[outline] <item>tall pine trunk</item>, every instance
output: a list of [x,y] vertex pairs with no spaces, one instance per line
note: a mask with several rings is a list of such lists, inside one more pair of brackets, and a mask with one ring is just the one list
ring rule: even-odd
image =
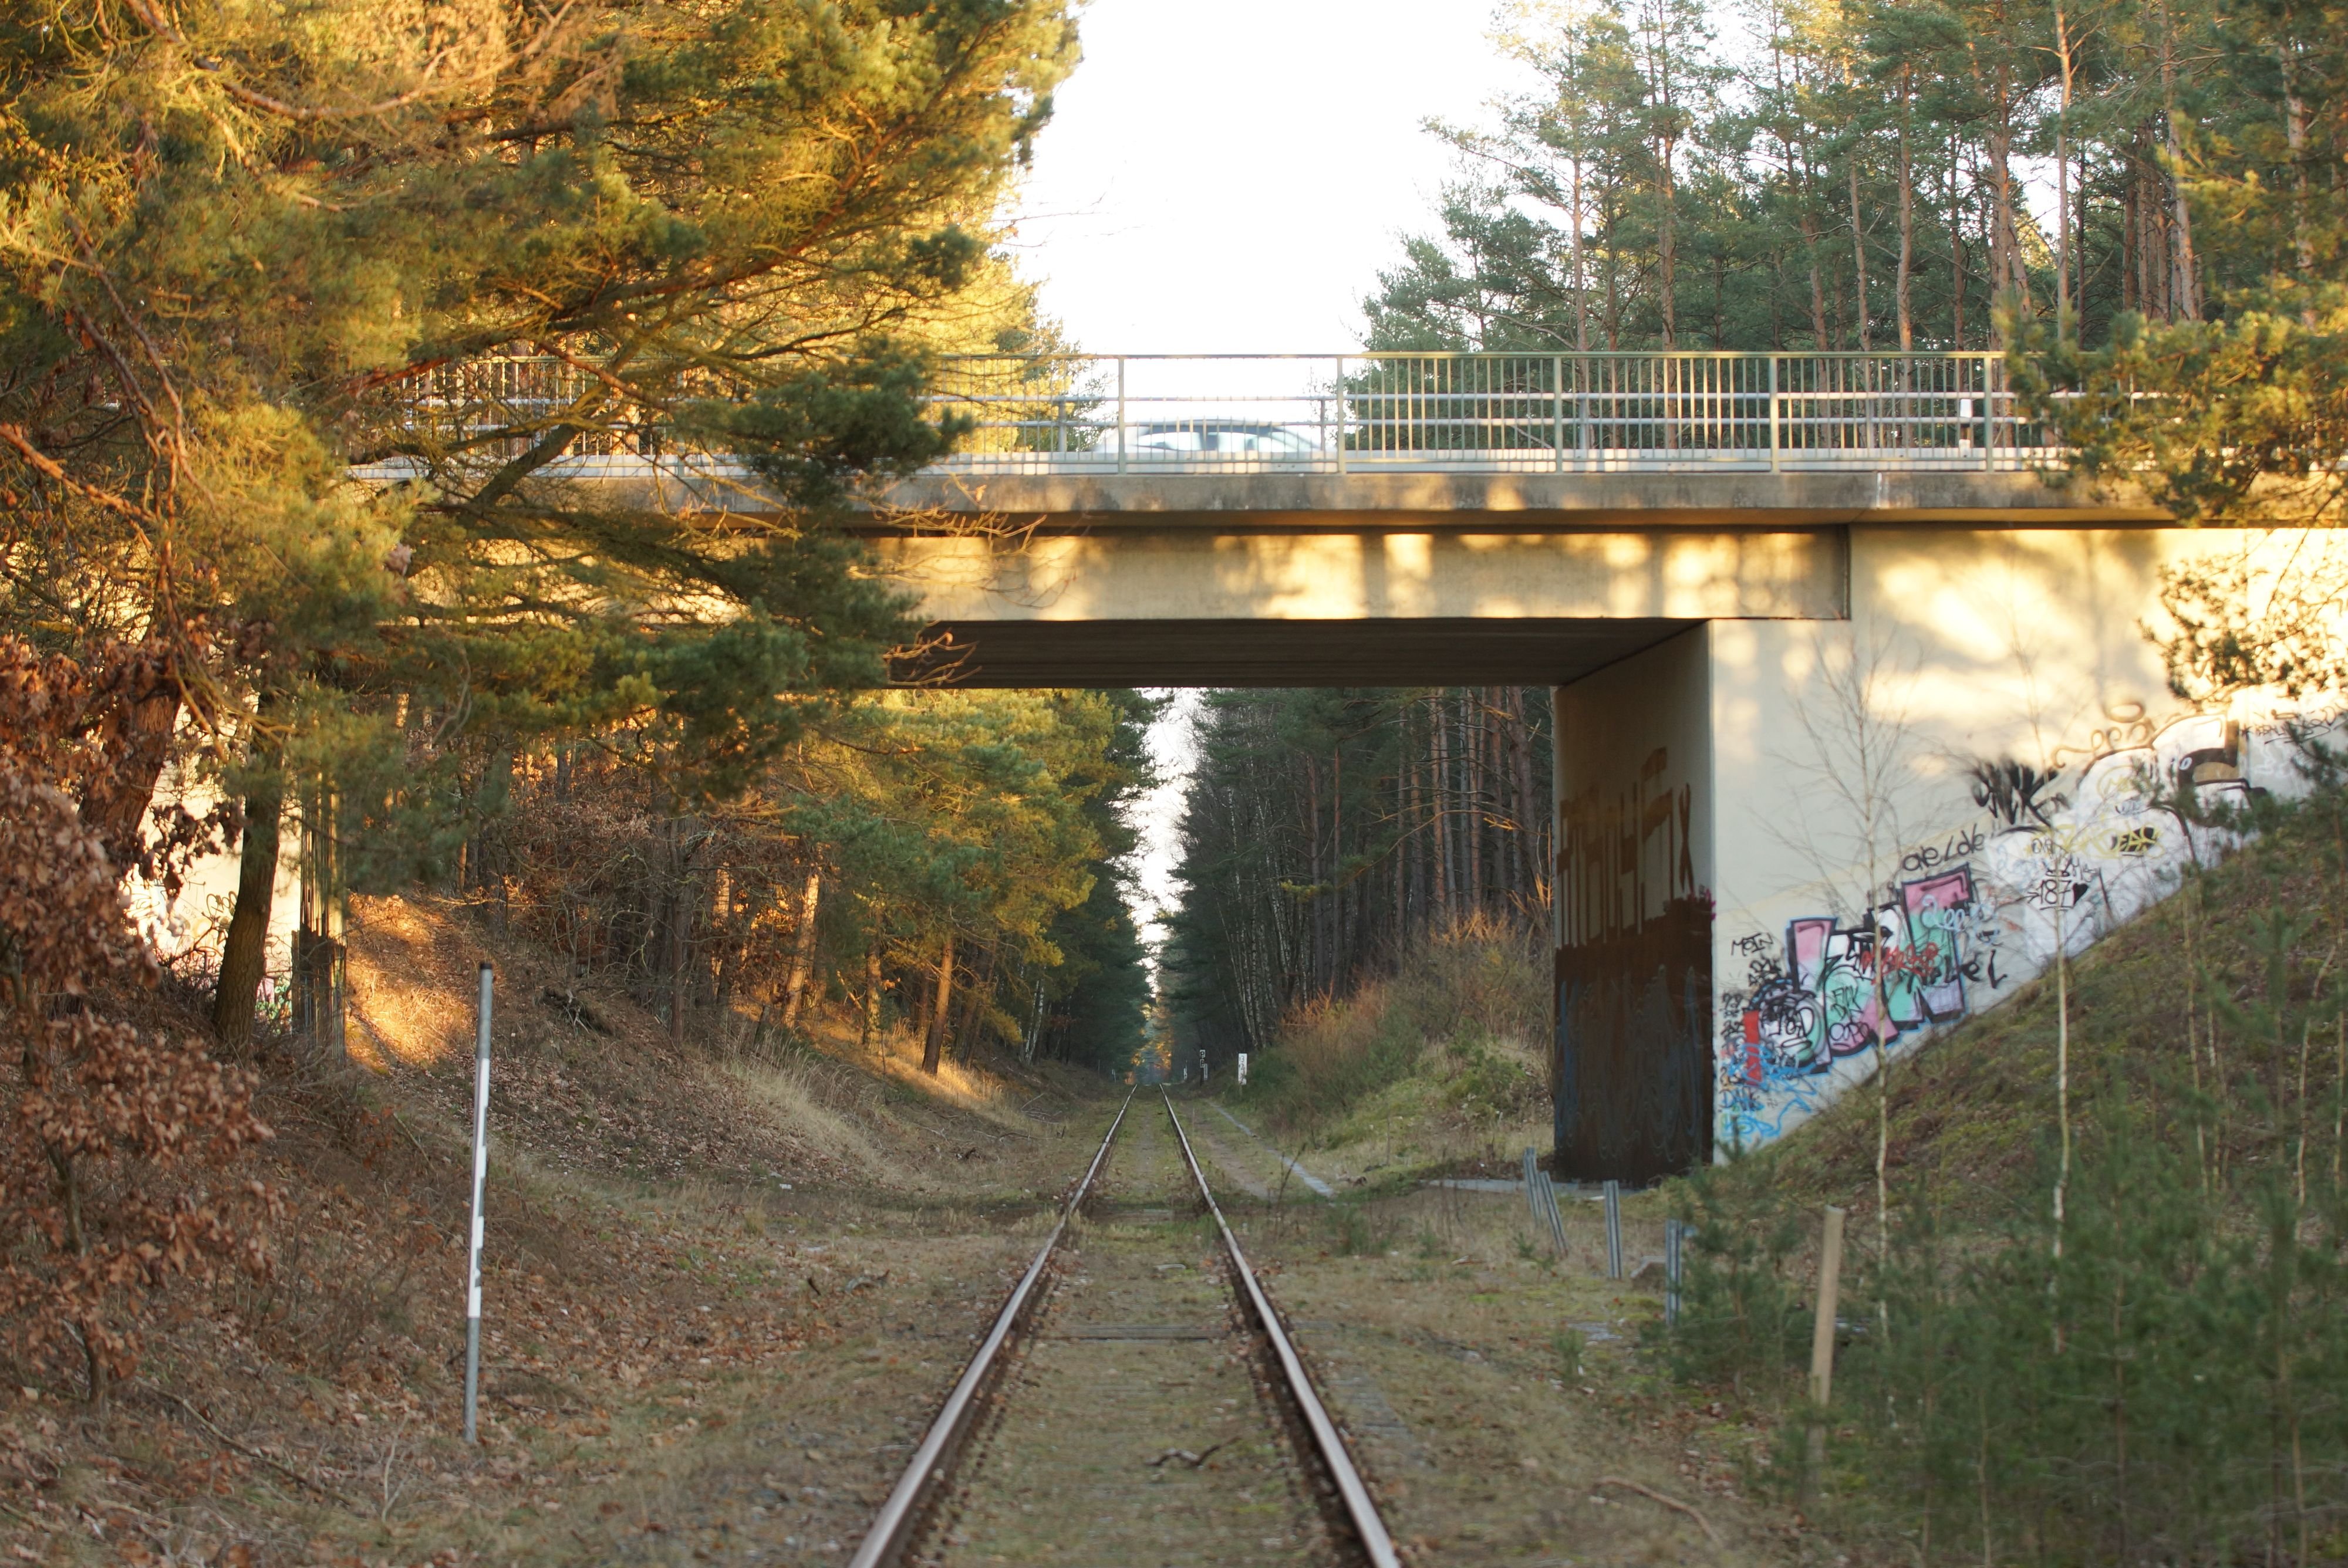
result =
[[2014,137],[2013,108],[2008,67],[2001,61],[1996,72],[1995,111],[1987,137],[1993,199],[1991,246],[1992,274],[1998,295],[2010,295],[2016,308],[2026,311],[2028,307],[2026,271],[2020,246],[2014,181],[2011,160]]
[[1895,304],[1900,348],[1903,354],[1913,352],[1914,337],[1911,288],[1914,251],[1914,185],[1910,116],[1912,94],[1911,73],[1904,68],[1900,75],[1900,115],[1897,151],[1899,192],[1899,245],[1895,281]]
[[1453,908],[1454,886],[1451,875],[1450,850],[1451,822],[1448,808],[1448,779],[1447,730],[1439,693],[1429,700],[1431,750],[1433,851],[1435,879],[1433,897],[1435,908],[1434,920],[1437,929],[1447,923]]
[[986,953],[985,962],[973,984],[963,987],[959,1020],[955,1030],[954,1049],[956,1058],[966,1064],[974,1060],[980,1035],[980,1027],[986,1000],[993,992],[999,956],[991,947]]
[[2056,313],[2058,338],[2070,333],[2074,301],[2072,288],[2072,200],[2069,161],[2069,116],[2074,94],[2075,61],[2065,12],[2059,4],[2054,10],[2054,38],[2059,72],[2059,95],[2054,133],[2054,165],[2057,183]]
[[1952,284],[1952,348],[1962,352],[1965,345],[1965,303],[1968,278],[1963,224],[1959,201],[1959,186],[1962,159],[1961,138],[1952,133],[1949,188]]
[[860,1009],[860,1050],[870,1050],[880,1030],[883,976],[882,972],[881,933],[877,919],[865,957],[863,994]]
[[791,963],[786,979],[782,1023],[786,1030],[796,1027],[812,964],[820,886],[820,872],[809,871],[802,896]]
[[933,1076],[940,1071],[953,994],[955,959],[955,935],[950,928],[945,936],[937,972],[933,1007],[930,1009],[922,1068],[924,1073]]
[[235,1050],[250,1043],[256,1012],[258,989],[265,976],[267,941],[279,856],[283,798],[282,781],[273,776],[250,792],[244,801],[245,825],[235,901],[224,940],[212,1012],[213,1031],[223,1047]]
[[1863,353],[1871,352],[1871,331],[1864,217],[1861,208],[1861,185],[1859,154],[1854,144],[1848,172],[1849,199],[1851,218],[1855,272],[1854,324],[1857,346]]
[[345,902],[335,829],[335,794],[331,785],[321,781],[307,792],[302,809],[301,908],[293,948],[296,1025],[320,1052],[336,1060],[346,1055],[345,1005],[346,958],[345,945]]
[[2196,320],[2201,313],[2188,206],[2181,176],[2182,154],[2177,128],[2178,114],[2175,93],[2175,53],[2171,20],[2165,4],[2158,10],[2167,169],[2171,210],[2170,310],[2173,319]]
[[1533,724],[1526,711],[1523,687],[1517,685],[1509,701],[1509,716],[1515,723],[1515,734],[1509,738],[1517,743],[1517,810],[1509,813],[1517,825],[1517,851],[1524,861],[1524,876],[1517,885],[1517,907],[1520,913],[1531,913],[1540,897],[1540,823],[1548,813],[1533,796]]

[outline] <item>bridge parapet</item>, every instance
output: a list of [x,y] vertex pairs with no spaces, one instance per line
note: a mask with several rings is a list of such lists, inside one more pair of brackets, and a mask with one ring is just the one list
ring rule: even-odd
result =
[[[993,513],[1040,527],[1165,528],[1804,527],[1852,521],[2081,526],[2163,524],[2165,514],[2138,501],[2044,482],[2064,456],[2022,413],[1999,355],[1973,353],[1770,354],[1675,354],[951,356],[940,363],[930,405],[963,427],[957,450],[944,461],[867,494],[879,531],[920,530],[922,513]],[[685,371],[646,369],[644,396],[616,419],[611,384],[553,359],[486,358],[437,369],[409,399],[407,417],[418,431],[491,466],[572,420],[581,432],[533,482],[589,486],[601,504],[677,512],[759,515],[776,507],[749,463],[692,436],[691,404],[753,396],[751,389]],[[398,458],[362,471],[380,482],[422,474],[422,466]]]
[[974,474],[1688,473],[1787,470],[2014,471],[2056,456],[2022,413],[2000,355],[1980,353],[1761,354],[1682,353],[1510,354],[1385,353],[1322,355],[963,355],[942,361],[932,404],[970,425],[970,434],[942,470]]
[[[2059,456],[2024,414],[1998,354],[1977,353],[1848,354],[1388,354],[1313,355],[951,355],[939,362],[929,405],[965,430],[955,452],[932,473],[977,475],[1692,474],[1733,472],[2016,472]],[[754,397],[756,386],[684,367],[638,366],[621,378],[546,357],[494,356],[439,366],[416,384],[404,417],[457,441],[490,433],[524,442],[578,418],[570,456],[704,458],[721,456],[690,436],[675,412],[692,403]]]

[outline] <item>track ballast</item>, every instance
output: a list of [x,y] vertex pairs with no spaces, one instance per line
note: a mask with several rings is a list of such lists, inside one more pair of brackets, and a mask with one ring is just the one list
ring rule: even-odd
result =
[[1100,1568],[1121,1564],[1395,1564],[1393,1548],[1368,1491],[1205,1181],[1167,1095],[1161,1121],[1129,1100],[852,1561],[850,1568],[964,1568],[985,1563]]

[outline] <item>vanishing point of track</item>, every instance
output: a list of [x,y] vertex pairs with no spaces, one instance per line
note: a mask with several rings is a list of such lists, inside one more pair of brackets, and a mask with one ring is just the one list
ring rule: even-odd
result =
[[1235,1563],[1396,1568],[1395,1552],[1367,1489],[1205,1179],[1169,1097],[1162,1094],[1165,1124],[1125,1104],[851,1559],[850,1568],[956,1568],[1003,1562],[1032,1568]]

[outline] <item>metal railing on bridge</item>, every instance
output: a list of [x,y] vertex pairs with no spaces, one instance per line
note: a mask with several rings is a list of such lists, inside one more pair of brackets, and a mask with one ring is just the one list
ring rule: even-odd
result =
[[2043,432],[2022,417],[2000,354],[1981,353],[1842,354],[1639,353],[1523,354],[1394,353],[1339,355],[957,357],[943,362],[932,403],[973,426],[943,469],[975,474],[1468,472],[1472,473],[2021,469],[2054,456]]
[[[1739,472],[2024,469],[2057,455],[2043,431],[2023,416],[2000,355],[1987,353],[1830,354],[1625,353],[1540,354],[1395,353],[1334,355],[955,355],[942,359],[929,400],[936,415],[961,420],[967,431],[937,471],[973,475]],[[406,418],[449,433],[545,429],[593,387],[588,375],[562,361],[515,355],[460,363],[432,371],[408,401]],[[574,456],[696,457],[721,462],[726,456],[642,409],[583,432],[567,449]],[[736,395],[711,381],[705,395],[720,402]]]

